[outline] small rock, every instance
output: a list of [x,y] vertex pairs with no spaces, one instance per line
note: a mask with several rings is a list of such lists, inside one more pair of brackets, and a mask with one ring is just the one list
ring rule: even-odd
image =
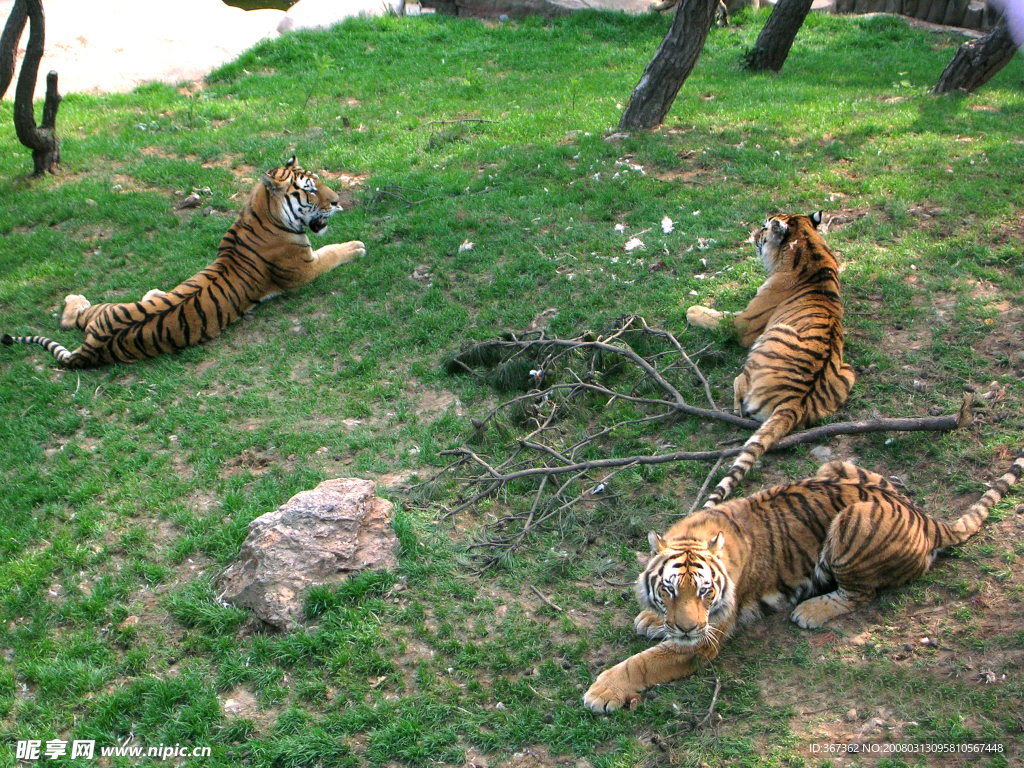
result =
[[421,264],[414,269],[410,276],[411,279],[427,287],[430,287],[432,278],[429,265]]
[[502,702],[498,702],[495,706],[495,710],[502,711],[506,709],[506,707]]
[[846,714],[846,720],[849,722],[855,722],[858,718],[858,713],[855,708],[851,708]]
[[907,652],[912,652],[913,650],[913,646],[909,643],[905,643],[903,647],[903,650]]
[[816,446],[810,450],[811,457],[817,461],[823,463],[827,462],[831,459],[832,453],[831,449],[826,446]]
[[201,204],[201,198],[198,194],[192,193],[175,204],[175,210],[181,210],[195,208]]

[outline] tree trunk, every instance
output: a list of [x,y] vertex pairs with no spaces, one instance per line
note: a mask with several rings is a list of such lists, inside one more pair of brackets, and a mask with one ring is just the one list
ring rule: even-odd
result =
[[699,57],[714,19],[719,0],[680,0],[670,28],[651,61],[647,66],[632,94],[618,125],[618,131],[648,130],[662,123],[684,81],[689,76]]
[[[60,143],[55,130],[55,122],[61,97],[57,90],[57,73],[52,71],[47,76],[47,84],[41,125],[36,126],[33,101],[38,69],[44,50],[44,16],[41,0],[17,0],[12,16],[16,14],[18,5],[25,5],[30,25],[30,34],[15,93],[14,108],[14,124],[19,141],[33,152],[34,175],[56,172],[60,162]],[[0,59],[6,61],[7,53],[3,51]]]
[[27,19],[27,8],[25,0],[16,0],[0,38],[0,99],[5,94],[13,78],[15,57],[18,43],[22,35]]
[[967,42],[960,46],[950,63],[946,66],[932,92],[938,95],[959,90],[967,92],[971,92],[988,81],[1012,59],[1018,47],[1012,38],[1005,16],[989,33],[982,37]]
[[747,69],[754,71],[771,71],[777,73],[781,70],[797,34],[810,10],[813,0],[779,0],[752,48],[744,54],[744,64]]

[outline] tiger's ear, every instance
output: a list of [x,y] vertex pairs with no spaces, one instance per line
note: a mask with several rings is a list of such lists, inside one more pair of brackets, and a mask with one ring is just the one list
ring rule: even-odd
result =
[[260,175],[260,181],[271,193],[282,193],[288,185],[279,181],[268,173],[265,172]]
[[724,532],[720,532],[709,541],[707,547],[710,553],[714,555],[719,554],[724,547],[725,541]]
[[788,224],[785,222],[778,219],[773,219],[771,222],[771,230],[776,236],[781,237],[787,233],[788,229]]
[[650,531],[648,535],[648,541],[652,554],[658,554],[667,548],[667,545],[664,539],[654,531]]
[[287,169],[289,169],[297,165],[297,159],[294,154],[287,162],[284,167]]
[[819,227],[822,221],[823,211],[820,210],[811,214],[810,219],[816,229]]

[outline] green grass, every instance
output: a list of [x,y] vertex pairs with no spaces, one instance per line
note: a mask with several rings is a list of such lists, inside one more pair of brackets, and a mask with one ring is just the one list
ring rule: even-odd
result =
[[[820,632],[801,632],[781,617],[739,631],[714,666],[722,684],[714,730],[690,731],[711,702],[709,674],[655,689],[638,711],[597,718],[582,708],[581,695],[598,671],[645,646],[630,631],[635,602],[628,587],[650,528],[664,529],[689,503],[707,468],[683,466],[620,475],[623,493],[612,503],[540,534],[498,571],[475,577],[464,564],[465,546],[481,525],[522,502],[511,495],[439,524],[455,488],[424,504],[389,486],[401,542],[399,568],[308,595],[309,631],[282,635],[263,632],[242,611],[217,604],[216,576],[237,554],[250,521],[327,477],[432,474],[498,396],[485,384],[443,372],[442,362],[462,344],[525,328],[542,309],[558,307],[550,330],[566,336],[633,312],[677,333],[691,350],[713,341],[722,353],[705,367],[717,396],[726,402],[743,351],[685,326],[685,307],[697,302],[740,310],[764,277],[745,240],[749,229],[771,212],[849,212],[852,220],[826,236],[843,257],[849,361],[863,370],[843,416],[908,415],[955,410],[964,384],[1006,390],[957,434],[867,435],[835,442],[833,450],[914,487],[920,503],[947,517],[975,497],[1021,442],[1024,159],[1024,70],[1019,57],[976,95],[936,99],[927,93],[960,41],[890,20],[810,16],[780,76],[751,76],[737,65],[766,17],[740,14],[735,27],[716,30],[660,132],[604,141],[669,23],[666,18],[584,14],[499,24],[431,17],[361,21],[262,43],[191,92],[157,84],[120,96],[67,95],[60,109],[63,175],[33,180],[29,155],[13,137],[10,102],[0,103],[0,330],[77,341],[55,319],[67,292],[102,300],[134,300],[152,287],[169,288],[207,264],[257,174],[295,154],[307,169],[358,178],[353,204],[316,243],[363,239],[368,256],[258,309],[210,344],[144,363],[78,373],[61,371],[35,347],[0,351],[0,727],[5,741],[61,738],[211,746],[205,766],[461,766],[478,756],[497,766],[530,749],[540,765],[827,765],[808,745],[844,738],[880,718],[888,729],[876,743],[999,742],[1007,751],[982,755],[979,765],[1008,765],[1020,759],[1022,645],[1019,516],[1004,502],[981,535],[923,579]],[[682,421],[655,434],[623,436],[624,447],[653,439],[705,448],[736,433]],[[809,475],[817,462],[804,447],[766,460],[743,487]],[[175,195],[204,187],[211,213],[174,214]],[[641,230],[647,249],[626,254],[623,243]],[[250,701],[242,716],[224,714],[231,698]],[[933,764],[901,754],[887,765]],[[430,284],[410,278],[420,265],[430,270]],[[13,765],[13,747],[0,749],[0,765]],[[677,222],[673,234],[660,233],[665,214]],[[868,631],[871,647],[847,642]]]

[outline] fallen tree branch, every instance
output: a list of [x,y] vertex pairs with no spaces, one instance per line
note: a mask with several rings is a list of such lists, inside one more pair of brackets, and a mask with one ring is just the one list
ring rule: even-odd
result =
[[[519,390],[479,419],[472,419],[474,433],[462,446],[439,452],[449,463],[425,482],[413,487],[429,492],[446,482],[456,484],[456,501],[446,508],[440,522],[491,499],[507,502],[511,511],[483,524],[482,539],[466,546],[483,571],[500,563],[544,527],[575,520],[581,512],[604,506],[623,493],[611,487],[620,473],[679,462],[714,462],[695,500],[697,505],[721,465],[741,451],[743,441],[704,450],[677,450],[663,442],[674,434],[672,425],[687,417],[755,430],[760,423],[717,408],[712,382],[699,368],[700,353],[689,355],[676,337],[668,331],[652,328],[641,317],[627,316],[603,333],[586,332],[569,339],[549,338],[544,331],[514,334],[466,348],[447,361],[450,374],[470,374],[504,391]],[[885,432],[950,431],[965,425],[971,417],[967,398],[957,414],[918,418],[879,418],[823,424],[785,436],[771,448],[772,452],[836,436]],[[689,404],[692,397],[707,400],[709,409]]]
[[462,119],[440,120],[433,120],[423,123],[416,127],[417,130],[424,127],[437,124],[444,125],[475,122],[476,123],[497,123],[498,121],[486,119],[474,118],[460,118]]
[[[464,456],[470,458],[485,470],[489,478],[502,483],[537,476],[548,477],[561,474],[598,469],[619,468],[632,465],[647,466],[680,461],[716,461],[733,457],[741,452],[742,447],[715,450],[701,451],[682,451],[646,456],[620,457],[561,465],[557,467],[543,466],[502,474],[468,449],[460,448],[439,452],[440,456]],[[839,422],[812,428],[789,435],[772,446],[768,452],[775,452],[797,445],[832,436],[878,432],[949,431],[960,428],[959,414],[934,417],[914,418],[886,418],[849,422]]]

